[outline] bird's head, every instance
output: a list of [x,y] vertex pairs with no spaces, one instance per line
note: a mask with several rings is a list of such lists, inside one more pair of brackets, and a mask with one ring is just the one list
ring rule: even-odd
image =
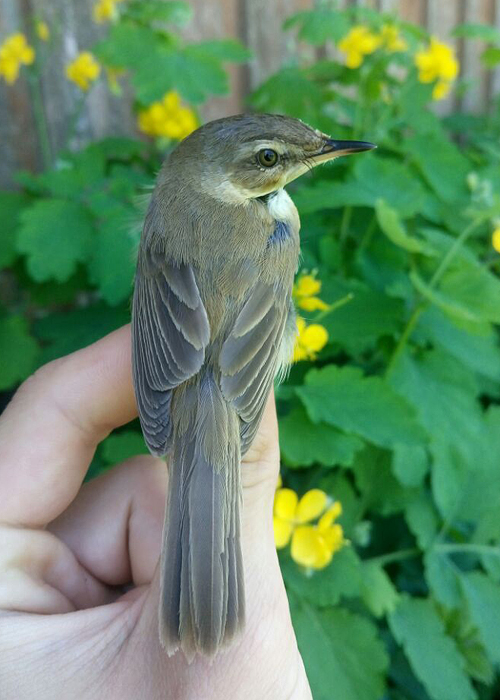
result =
[[190,180],[197,179],[192,184],[201,188],[205,193],[225,202],[236,204],[269,194],[280,189],[313,167],[340,156],[373,149],[374,145],[368,142],[335,140],[297,119],[285,116],[266,114],[244,114],[209,122],[195,131],[178,146],[171,157],[173,161],[188,167]]

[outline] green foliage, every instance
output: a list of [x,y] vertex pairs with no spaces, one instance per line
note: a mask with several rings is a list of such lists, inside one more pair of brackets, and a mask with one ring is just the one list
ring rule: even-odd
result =
[[[494,700],[500,665],[500,372],[500,257],[491,246],[491,233],[500,220],[500,118],[497,104],[485,115],[454,114],[442,120],[430,107],[433,85],[419,83],[413,54],[429,40],[423,30],[360,6],[341,11],[321,2],[319,8],[295,14],[284,26],[300,40],[294,60],[264,82],[250,98],[253,108],[296,116],[335,137],[373,140],[378,151],[346,158],[303,177],[289,188],[301,214],[304,270],[315,270],[328,310],[304,314],[308,323],[323,324],[330,339],[313,362],[297,362],[278,394],[283,483],[301,493],[316,486],[343,503],[339,521],[350,541],[323,571],[303,572],[285,551],[280,557],[299,643],[316,700],[336,696],[345,700]],[[4,228],[0,242],[0,389],[12,389],[42,363],[81,348],[128,322],[136,252],[148,195],[167,143],[112,138],[93,143],[75,152],[59,154],[54,167],[39,174],[20,173],[15,177],[22,191],[0,193],[0,213]],[[225,63],[245,61],[250,53],[235,40],[184,42],[175,29],[191,17],[187,3],[135,0],[117,5],[120,16],[94,50],[106,68],[124,68],[139,110],[173,89],[194,105],[229,90]],[[380,47],[353,70],[330,58],[312,59],[316,52],[326,57],[358,22],[377,32],[390,20],[408,44],[406,51],[392,52]],[[99,449],[90,476],[146,450],[137,422],[108,437]],[[500,34],[491,26],[464,24],[454,34],[484,43],[482,61],[491,67],[500,61]]]

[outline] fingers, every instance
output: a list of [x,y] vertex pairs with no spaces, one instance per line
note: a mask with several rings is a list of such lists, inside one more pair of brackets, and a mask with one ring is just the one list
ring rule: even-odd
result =
[[43,526],[58,516],[71,502],[78,492],[97,444],[114,428],[131,420],[137,415],[132,383],[130,349],[130,327],[126,326],[85,349],[45,366],[22,385],[0,419],[0,522],[35,527]]
[[70,548],[78,560],[92,576],[109,585],[114,586],[133,583],[136,587],[151,582],[160,553],[167,484],[167,471],[165,463],[153,457],[143,456],[128,460],[116,468],[84,485],[77,497],[65,512],[48,526],[49,530]]

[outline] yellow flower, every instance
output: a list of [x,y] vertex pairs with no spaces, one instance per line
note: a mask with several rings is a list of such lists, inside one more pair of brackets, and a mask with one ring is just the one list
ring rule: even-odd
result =
[[82,52],[77,57],[77,58],[66,67],[66,77],[73,82],[83,91],[87,91],[92,83],[99,77],[101,71],[101,67],[90,52]]
[[[313,569],[322,569],[331,561],[333,554],[345,544],[342,527],[334,522],[342,512],[341,504],[337,501],[332,504],[326,493],[319,489],[313,489],[309,491],[299,500],[297,495],[293,490],[285,488],[279,488],[275,494],[273,522],[276,548],[283,548],[291,541],[291,556],[300,565]],[[316,525],[308,524],[319,517]]]
[[400,35],[395,25],[385,24],[382,28],[380,35],[382,45],[389,53],[405,51],[408,47],[407,43]]
[[303,360],[314,360],[318,352],[325,346],[328,341],[328,334],[325,328],[319,324],[313,324],[307,325],[303,318],[297,317],[297,330],[298,334],[295,343],[293,358],[293,362],[297,362]]
[[116,4],[117,4],[123,0],[100,0],[93,6],[93,18],[96,23],[102,23],[113,20],[117,18]]
[[38,38],[42,41],[47,42],[50,37],[50,31],[48,25],[43,21],[37,21],[36,26],[36,31]]
[[499,253],[500,253],[500,225],[497,225],[495,229],[492,234],[492,245],[495,251]]
[[435,37],[431,37],[429,48],[419,51],[415,56],[415,64],[419,71],[418,76],[419,81],[423,83],[429,83],[436,82],[433,92],[433,98],[437,100],[441,99],[447,95],[450,89],[452,83],[458,75],[459,65],[453,48],[439,41]]
[[346,54],[346,66],[350,68],[356,68],[360,66],[364,60],[364,56],[373,53],[381,44],[381,38],[370,31],[368,27],[360,25],[352,28],[348,34],[339,42],[338,47],[340,51]]
[[28,65],[33,64],[35,57],[35,51],[27,42],[25,35],[21,33],[17,33],[8,37],[0,47],[0,74],[8,84],[13,84],[16,80],[19,74],[21,64]]
[[298,279],[293,290],[293,295],[296,301],[298,307],[309,312],[317,310],[326,310],[330,307],[316,296],[321,290],[321,281],[317,280],[315,276],[310,274],[303,274]]
[[155,137],[165,137],[177,140],[182,140],[197,128],[198,124],[194,111],[187,107],[181,105],[180,98],[177,92],[171,91],[164,96],[162,100],[154,103],[148,108],[140,112],[138,116],[138,126],[141,131],[146,134]]

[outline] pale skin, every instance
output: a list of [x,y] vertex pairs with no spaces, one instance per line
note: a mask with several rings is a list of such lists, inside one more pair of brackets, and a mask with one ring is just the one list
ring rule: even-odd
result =
[[[89,483],[81,485],[95,449],[111,430],[137,417],[131,374],[130,331],[128,325],[85,349],[43,367],[23,384],[0,419],[0,697],[4,700],[105,700],[177,700],[234,698],[238,700],[308,700],[312,698],[291,623],[287,599],[279,567],[272,533],[272,503],[279,467],[277,423],[273,398],[269,400],[259,431],[241,466],[244,496],[242,535],[248,622],[240,639],[211,663],[197,656],[190,666],[179,652],[169,659],[160,646],[158,635],[158,568],[167,481],[165,462],[147,455],[130,459]],[[119,588],[129,583],[134,587],[124,596]]]

